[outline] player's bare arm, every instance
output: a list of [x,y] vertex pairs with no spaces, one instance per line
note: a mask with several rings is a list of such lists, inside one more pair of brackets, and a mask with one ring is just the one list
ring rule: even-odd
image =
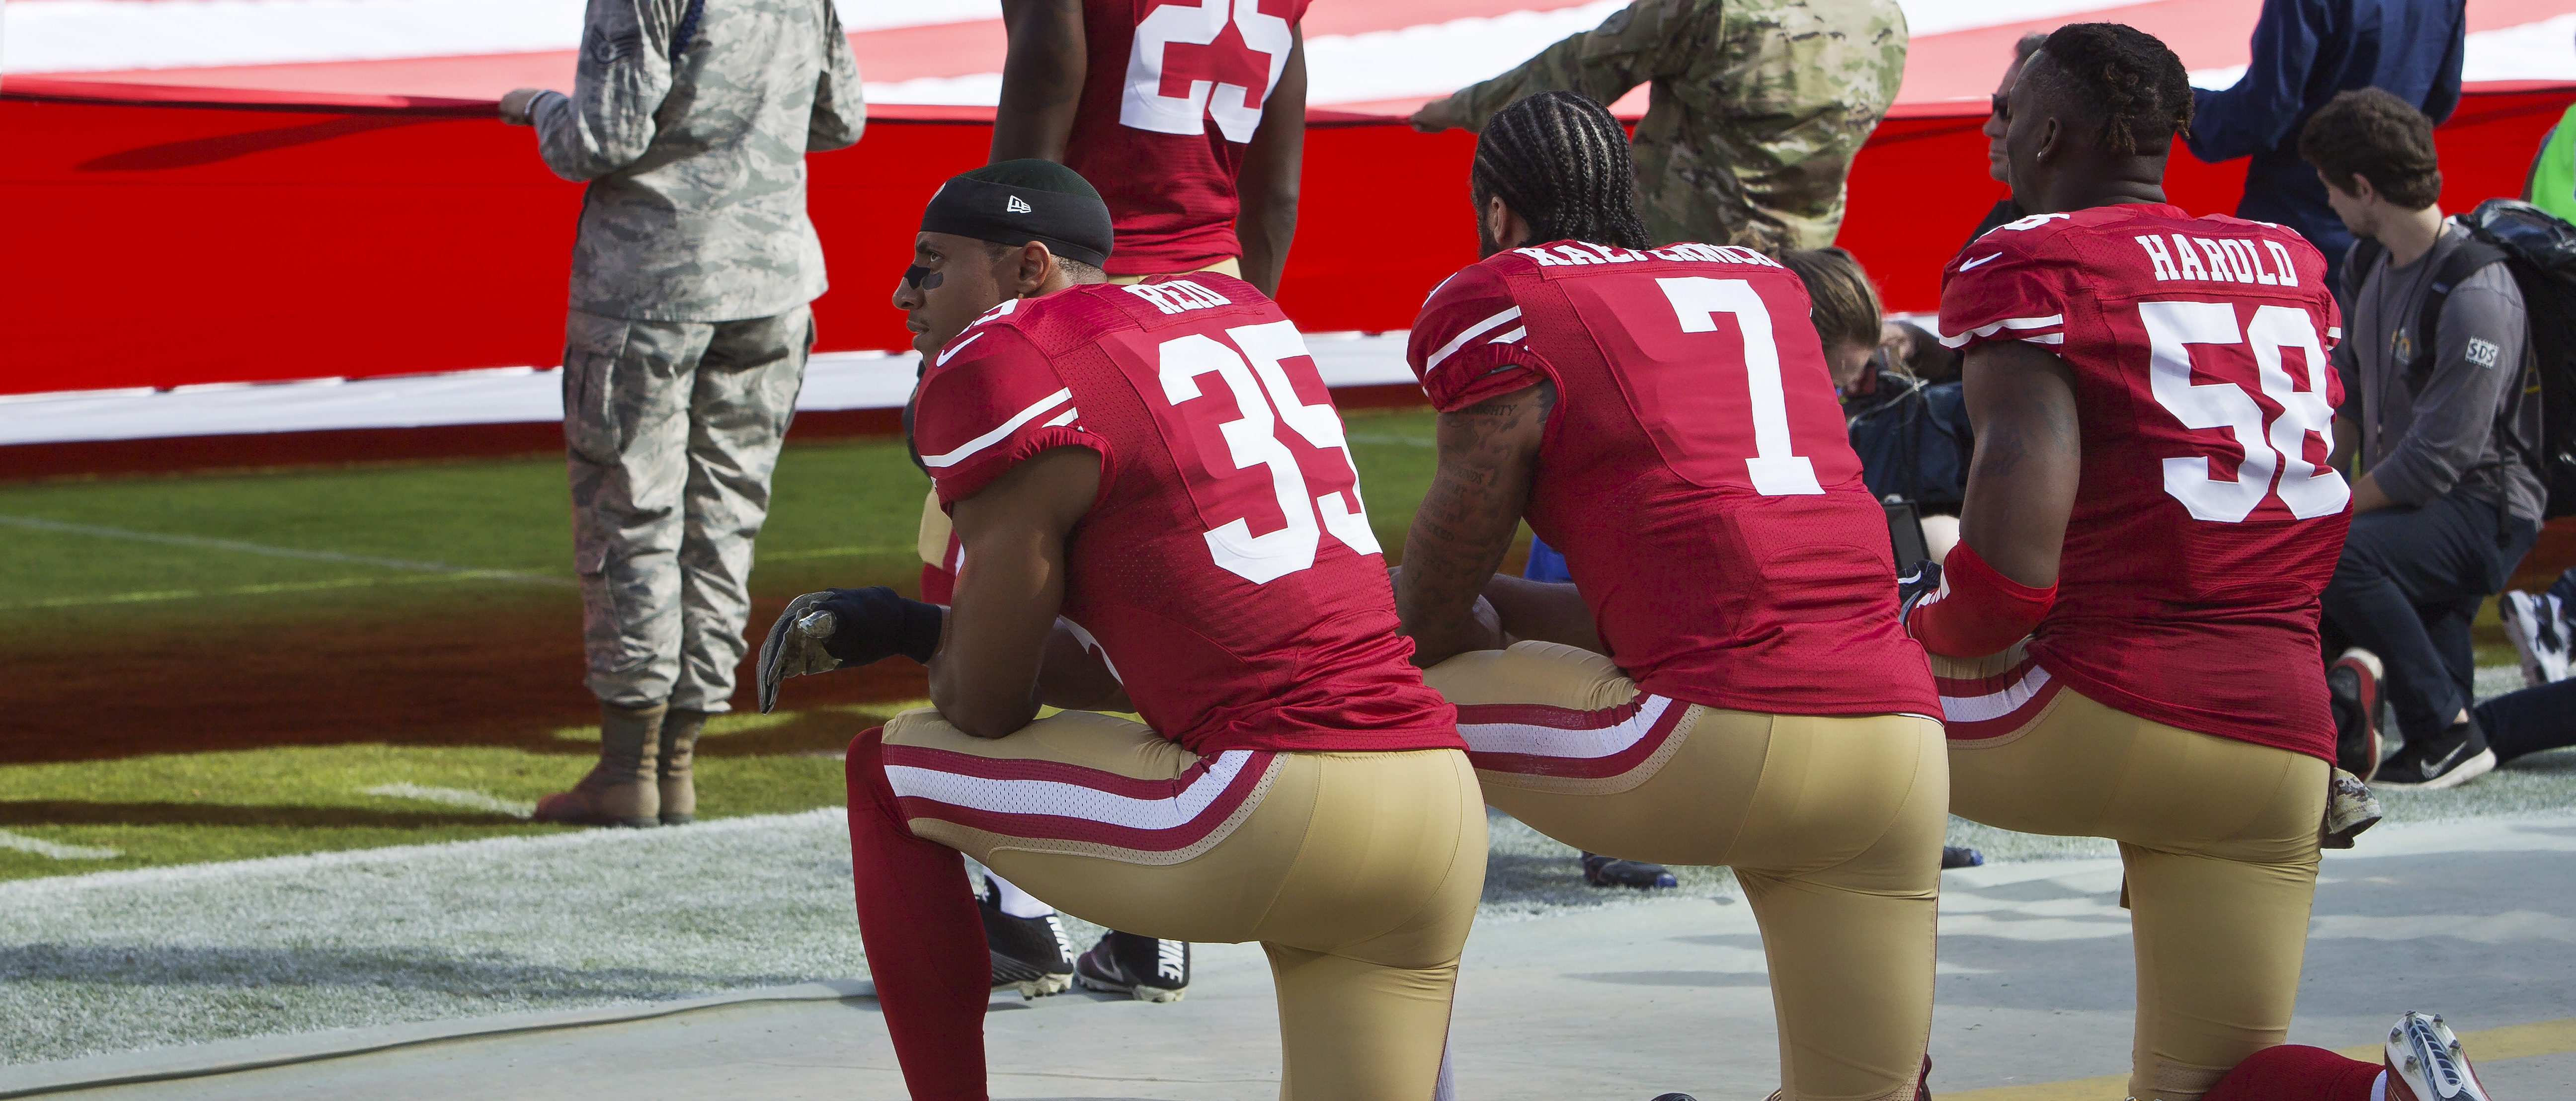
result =
[[1062,162],[1088,71],[1082,0],[1003,0],[1003,9],[1008,43],[990,157],[993,163],[1022,157]]
[[1546,417],[1556,398],[1553,383],[1543,383],[1439,415],[1437,430],[1438,466],[1408,534],[1403,567],[1396,575],[1396,598],[1402,633],[1415,639],[1414,663],[1426,668],[1465,651],[1500,648],[1504,640],[1495,626],[1478,622],[1474,609],[1512,540],[1527,502]]
[[2065,363],[2037,345],[2015,342],[1979,346],[1965,360],[1964,395],[1977,435],[1962,515],[1962,537],[1987,562],[2011,580],[2034,587],[2050,587],[2057,582],[2060,554],[2079,479],[2081,448],[2072,377]]
[[1243,278],[1267,296],[1275,297],[1296,224],[1307,89],[1307,75],[1300,27],[1290,27],[1292,46],[1277,84],[1264,104],[1262,119],[1247,149],[1237,184],[1240,207],[1235,229],[1240,246]]
[[1100,455],[1084,448],[1055,448],[1023,461],[983,490],[955,504],[952,512],[966,553],[940,643],[928,667],[932,702],[953,725],[976,737],[999,738],[1016,731],[1034,718],[1042,700],[1039,675],[1057,631],[1057,614],[1065,592],[1065,543],[1099,491]]

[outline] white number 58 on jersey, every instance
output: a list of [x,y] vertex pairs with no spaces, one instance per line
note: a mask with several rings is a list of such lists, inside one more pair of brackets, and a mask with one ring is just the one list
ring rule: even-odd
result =
[[[2236,305],[2227,302],[2149,301],[2138,304],[2150,345],[2150,385],[2155,400],[2189,429],[2227,428],[2244,453],[2233,480],[2213,476],[2211,456],[2195,455],[2163,459],[2164,489],[2199,520],[2238,523],[2274,494],[2296,518],[2307,519],[2343,511],[2351,493],[2340,473],[2307,458],[2312,433],[2331,453],[2333,411],[2327,402],[2329,365],[2314,323],[2306,310],[2263,304],[2240,329]],[[2237,380],[2195,384],[2190,346],[2197,344],[2244,351],[2203,360],[2203,374],[2240,373],[2248,358],[2257,388],[2282,409],[2267,425],[2263,409]],[[2300,352],[2306,387],[2298,388],[2285,365],[2284,350]]]

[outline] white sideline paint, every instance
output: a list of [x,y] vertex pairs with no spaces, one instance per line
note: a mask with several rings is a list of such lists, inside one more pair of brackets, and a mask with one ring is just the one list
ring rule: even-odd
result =
[[[150,532],[24,516],[0,514],[0,526],[67,534],[280,557],[371,566],[405,571],[484,578],[569,587],[575,584],[571,579],[516,571],[481,569],[436,562],[373,557],[330,551],[293,548],[183,534]],[[149,599],[158,594],[134,594],[135,599]]]
[[[197,386],[167,390],[70,391],[0,398],[0,445],[249,434],[277,432],[554,422],[562,420],[560,374],[519,367],[376,379]],[[797,403],[799,412],[900,408],[912,393],[919,357],[916,353],[837,352],[812,355]],[[1377,333],[1331,332],[1307,335],[1308,347],[1328,388],[1409,383],[1414,380],[1404,358],[1406,332]],[[183,3],[195,0],[149,0],[156,3]]]
[[502,799],[482,791],[418,785],[406,781],[360,789],[360,794],[390,798],[414,800],[493,812],[524,820],[532,817],[535,803]]
[[121,850],[60,844],[0,829],[0,847],[26,852],[56,860],[100,860],[113,859],[122,855]]
[[626,845],[670,844],[679,839],[816,826],[845,826],[846,810],[836,806],[795,813],[738,817],[699,822],[684,829],[658,830],[597,829],[398,846],[149,868],[0,882],[0,914],[100,891],[152,885],[257,878],[290,880],[313,873],[352,867],[401,865],[431,860],[491,858],[496,863],[509,864],[537,856],[560,856],[571,850]]
[[276,583],[195,590],[136,591],[86,596],[48,598],[11,604],[0,604],[0,610],[47,609],[260,595],[414,584],[457,582],[502,578],[501,571],[463,571],[458,573],[402,577],[356,577],[307,582]]

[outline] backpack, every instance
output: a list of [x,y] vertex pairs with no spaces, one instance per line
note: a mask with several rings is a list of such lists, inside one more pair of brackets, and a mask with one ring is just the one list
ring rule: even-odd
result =
[[[2450,292],[2460,283],[2493,263],[2505,263],[2521,294],[2526,311],[2527,345],[2534,359],[2542,412],[2539,454],[2530,457],[2543,486],[2545,519],[2576,513],[2576,228],[2528,202],[2496,197],[2457,219],[2471,233],[2471,240],[2452,252],[2433,274],[2415,331],[2415,351],[2402,373],[2411,391],[2419,389],[2430,378],[2439,316]],[[2376,240],[2358,239],[2344,269],[2345,300],[2355,300],[2367,275],[2386,250]]]

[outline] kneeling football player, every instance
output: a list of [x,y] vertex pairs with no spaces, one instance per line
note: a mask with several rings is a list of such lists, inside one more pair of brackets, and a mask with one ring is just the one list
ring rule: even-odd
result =
[[2160,41],[2128,26],[2093,23],[2059,28],[2031,58],[2001,109],[2014,200],[2031,215],[1982,234],[1946,272],[1940,320],[1944,343],[1965,348],[1965,398],[1978,430],[1961,531],[1936,590],[1910,606],[1906,625],[1930,649],[1948,708],[1953,811],[1972,820],[2022,832],[2106,837],[2119,842],[2138,963],[2131,1096],[2142,1101],[2360,1101],[2483,1097],[2449,1033],[2436,1018],[2409,1013],[2389,1035],[2387,1071],[2315,1049],[2282,1047],[2297,995],[2337,743],[2318,655],[2319,600],[2345,536],[2349,487],[2327,461],[2339,381],[2327,358],[2340,324],[2320,254],[2297,233],[2268,223],[2192,215],[2165,202],[2162,179],[2171,138],[2188,126],[2194,98],[2183,64]]
[[[1278,984],[1286,1098],[1421,1101],[1436,1089],[1457,965],[1484,878],[1484,814],[1451,710],[1409,664],[1338,416],[1293,324],[1249,283],[1212,272],[1112,286],[1097,269],[1111,244],[1109,211],[1079,174],[1049,161],[1008,161],[950,179],[925,212],[914,263],[895,297],[930,364],[916,394],[915,439],[964,548],[949,608],[901,600],[882,589],[798,602],[772,647],[792,646],[815,606],[836,611],[824,642],[846,661],[904,653],[928,662],[934,708],[909,711],[852,742],[847,767],[857,912],[876,990],[912,1097],[941,1100],[987,1096],[982,1026],[992,971],[961,851],[1070,914],[1169,941],[1263,942]],[[1036,720],[1040,704],[1141,714],[1144,724],[1079,709]]]
[[[1453,702],[1487,801],[1545,834],[1586,851],[1642,861],[1732,866],[1760,924],[1779,1023],[1782,1097],[1912,1101],[1921,1095],[1934,977],[1933,945],[1948,783],[1937,701],[1924,651],[1900,629],[1885,511],[1863,484],[1799,277],[1751,249],[1686,243],[1650,249],[1632,205],[1628,145],[1618,122],[1597,102],[1560,91],[1523,99],[1497,114],[1479,138],[1471,185],[1487,256],[1435,289],[1410,335],[1409,359],[1439,413],[1437,474],[1411,527],[1397,584],[1399,609],[1429,681]],[[1572,584],[1544,584],[1494,573],[1523,519],[1565,558]]]

